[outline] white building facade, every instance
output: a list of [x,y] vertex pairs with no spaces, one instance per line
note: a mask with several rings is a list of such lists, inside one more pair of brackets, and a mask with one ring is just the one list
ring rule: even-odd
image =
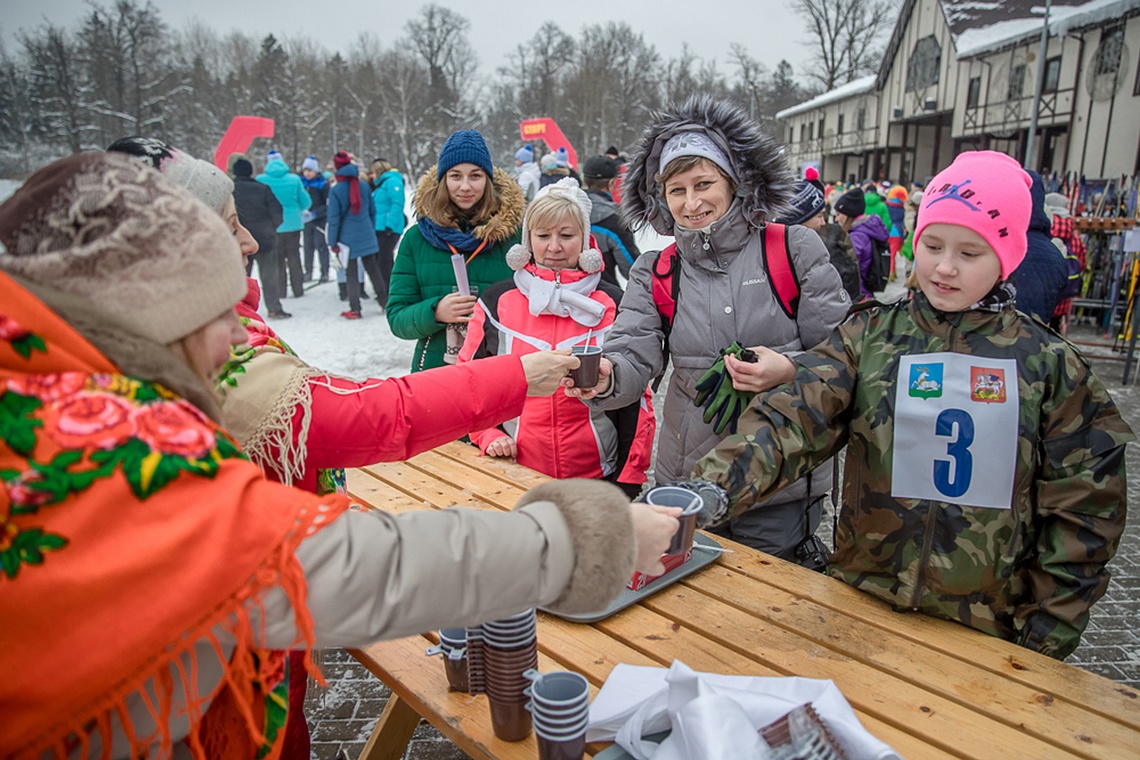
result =
[[791,162],[797,166],[816,165],[827,180],[861,181],[868,178],[904,183],[929,178],[963,150],[990,149],[1005,152],[1045,175],[1071,173],[1092,178],[1134,174],[1140,171],[1140,0],[1061,0],[1051,8],[1036,137],[1029,162],[1025,162],[1033,98],[1037,82],[1043,5],[1040,0],[981,3],[964,0],[905,0],[878,72],[776,114]]

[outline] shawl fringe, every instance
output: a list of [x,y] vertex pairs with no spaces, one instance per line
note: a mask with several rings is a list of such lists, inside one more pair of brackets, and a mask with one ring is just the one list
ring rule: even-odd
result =
[[[108,691],[84,714],[66,717],[11,755],[18,760],[41,760],[45,755],[63,760],[78,749],[81,757],[89,756],[94,738],[99,738],[102,759],[110,760],[113,718],[123,727],[132,757],[147,757],[156,743],[160,747],[159,756],[169,756],[173,745],[169,729],[176,687],[169,667],[177,666],[191,726],[186,742],[195,760],[241,757],[240,753],[262,746],[267,741],[255,719],[253,682],[270,680],[273,664],[266,658],[258,658],[253,627],[245,605],[275,586],[282,586],[295,612],[295,623],[299,638],[294,646],[304,646],[307,671],[324,684],[311,656],[315,639],[303,570],[294,553],[301,542],[334,518],[344,508],[339,497],[301,507],[293,528],[242,587],[172,642],[165,651]],[[194,645],[203,639],[209,640],[223,667],[223,680],[208,694],[199,693],[195,684],[198,666]],[[137,735],[129,718],[126,698],[140,692],[158,728],[148,736]],[[219,627],[233,637],[235,646],[228,660],[213,630]],[[205,711],[216,699],[229,699],[236,711]],[[282,730],[265,758],[279,758],[284,734]],[[154,700],[145,687],[154,685]],[[226,712],[232,716],[228,722],[222,717]]]
[[[307,441],[312,419],[312,392],[310,381],[327,373],[316,368],[302,366],[294,368],[275,397],[272,404],[247,439],[241,442],[243,449],[254,463],[264,471],[271,471],[282,484],[291,485],[301,480],[306,470],[307,450]],[[301,411],[300,429],[294,437],[293,419],[298,407]]]

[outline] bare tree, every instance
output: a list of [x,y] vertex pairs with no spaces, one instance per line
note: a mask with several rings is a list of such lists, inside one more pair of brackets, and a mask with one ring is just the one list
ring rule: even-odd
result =
[[21,33],[20,38],[27,61],[32,90],[39,93],[38,113],[41,135],[52,143],[60,140],[72,154],[86,147],[84,133],[89,131],[85,122],[84,107],[88,98],[77,45],[63,29],[49,25],[36,33]]
[[825,91],[875,71],[881,57],[879,43],[882,37],[891,28],[893,11],[889,0],[795,0],[794,7],[807,23],[812,39],[808,44],[814,49],[812,59],[815,67],[806,74],[821,85]]
[[738,80],[734,94],[739,101],[746,104],[750,115],[755,117],[760,113],[766,81],[766,69],[763,64],[750,56],[744,46],[738,43],[731,43],[730,48],[730,59],[738,68]]

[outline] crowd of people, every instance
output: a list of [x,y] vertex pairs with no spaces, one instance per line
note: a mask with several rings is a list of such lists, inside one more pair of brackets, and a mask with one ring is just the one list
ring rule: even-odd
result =
[[[567,149],[518,148],[514,174],[497,166],[478,130],[454,131],[417,183],[407,219],[403,176],[390,162],[336,154],[327,173],[309,156],[296,176],[274,150],[256,176],[251,156],[232,156],[226,172],[158,140],[129,136],[100,153],[70,155],[34,173],[0,209],[0,475],[7,499],[0,517],[0,614],[17,624],[0,654],[0,749],[19,756],[169,756],[175,744],[197,757],[309,757],[302,702],[314,651],[502,617],[532,606],[582,613],[605,607],[635,571],[657,573],[680,511],[640,503],[647,483],[676,484],[703,498],[710,531],[835,577],[895,605],[959,623],[1060,659],[1072,652],[1106,583],[1127,512],[1123,450],[1134,436],[1080,351],[1044,325],[1065,307],[1054,260],[1075,236],[1037,178],[1000,153],[965,152],[925,184],[845,187],[793,175],[776,143],[742,109],[701,95],[654,114],[627,160],[615,148],[572,167]],[[464,436],[486,456],[512,458],[555,479],[525,495],[511,514],[454,509],[393,515],[349,510],[343,468],[403,459]],[[410,375],[352,381],[305,363],[270,326],[307,280],[327,281],[336,261],[350,320],[362,318],[365,273],[396,338],[417,341]],[[847,448],[833,549],[816,539],[837,452]],[[632,232],[647,226],[674,241],[662,251],[639,252]],[[576,385],[581,351],[601,351],[596,383]],[[889,305],[874,300],[892,278],[906,281],[906,297]]]

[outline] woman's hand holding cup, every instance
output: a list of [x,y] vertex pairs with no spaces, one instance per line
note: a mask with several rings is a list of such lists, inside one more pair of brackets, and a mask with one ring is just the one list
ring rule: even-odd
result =
[[604,394],[609,390],[612,378],[612,363],[603,355],[599,361],[598,376],[598,383],[590,388],[576,388],[573,379],[568,377],[563,380],[562,384],[565,388],[565,393],[569,396],[585,399],[591,399],[599,395]]
[[681,508],[657,506],[637,502],[630,504],[636,543],[635,571],[652,576],[664,574],[665,570],[661,557],[669,546],[674,533],[678,530],[680,523],[678,518],[682,512]]
[[435,320],[440,323],[464,323],[469,322],[473,314],[478,298],[473,295],[464,296],[457,293],[450,293],[442,298],[435,308]]
[[530,353],[521,357],[521,361],[528,385],[527,396],[549,396],[555,392],[569,372],[579,366],[579,359],[571,355],[570,348],[557,351],[545,351]]

